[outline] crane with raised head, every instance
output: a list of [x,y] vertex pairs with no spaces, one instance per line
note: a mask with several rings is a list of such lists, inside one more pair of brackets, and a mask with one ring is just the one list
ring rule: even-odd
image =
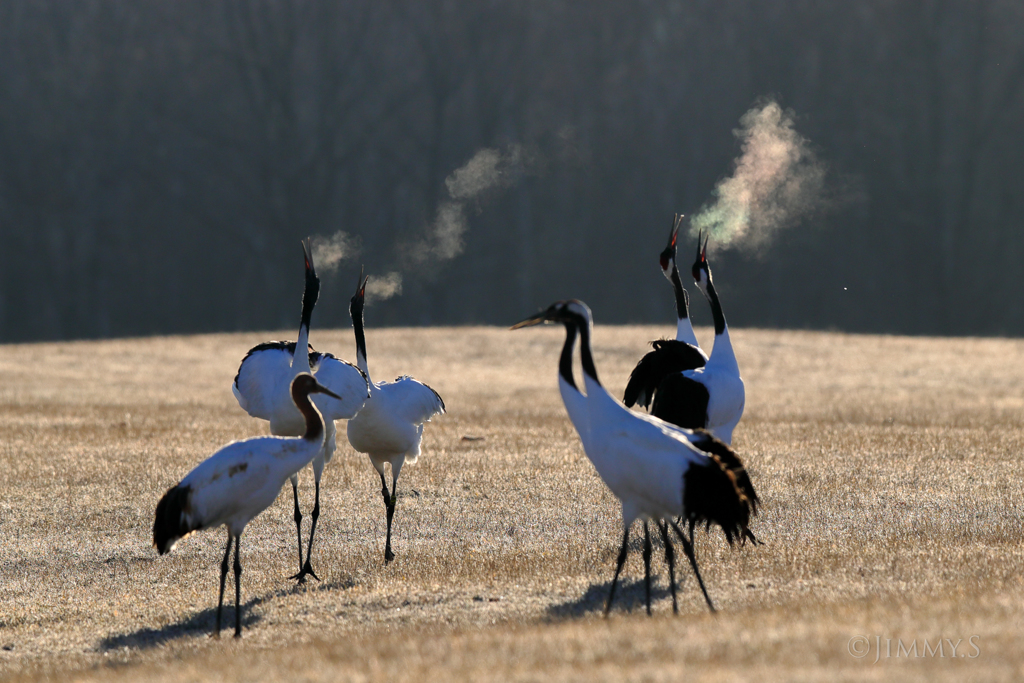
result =
[[349,419],[356,415],[369,395],[369,383],[364,373],[357,367],[328,353],[317,352],[309,343],[309,329],[313,310],[319,296],[320,282],[315,270],[310,240],[302,241],[305,269],[305,282],[297,341],[273,341],[261,343],[248,351],[241,362],[231,389],[241,407],[251,416],[269,421],[271,434],[282,436],[297,436],[303,433],[306,423],[291,398],[289,388],[293,378],[302,373],[312,373],[321,384],[346,398],[317,397],[316,402],[325,419],[326,435],[322,451],[312,461],[316,493],[309,539],[304,562],[301,529],[302,516],[298,496],[298,471],[291,478],[294,502],[293,518],[297,529],[299,572],[291,577],[302,583],[307,575],[319,580],[311,565],[311,554],[320,511],[320,482],[325,465],[331,461],[336,449],[336,419]]
[[[409,376],[401,376],[391,382],[373,382],[369,374],[363,320],[367,277],[361,277],[355,293],[350,302],[350,313],[355,331],[357,365],[369,380],[370,394],[358,415],[348,421],[347,434],[350,445],[357,451],[367,454],[379,476],[386,517],[387,529],[384,554],[385,564],[390,563],[395,557],[391,547],[392,524],[397,500],[397,481],[404,464],[414,464],[420,455],[424,424],[434,416],[445,412],[445,405],[439,394],[427,385]],[[385,477],[385,464],[390,466],[392,478],[390,492]]]

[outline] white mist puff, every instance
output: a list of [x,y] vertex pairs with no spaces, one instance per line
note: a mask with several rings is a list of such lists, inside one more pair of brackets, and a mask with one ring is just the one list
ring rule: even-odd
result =
[[740,120],[741,128],[733,131],[743,147],[733,174],[715,186],[713,203],[704,206],[691,222],[691,232],[695,234],[700,230],[711,235],[711,243],[753,250],[766,245],[778,230],[795,224],[803,217],[824,206],[825,164],[817,159],[807,140],[794,130],[793,111],[784,111],[776,102],[771,101],[747,112]]
[[464,247],[462,236],[468,225],[463,203],[447,201],[439,205],[434,223],[431,227],[431,232],[427,238],[420,241],[410,254],[414,261],[422,263],[429,260],[449,260],[460,254]]
[[516,180],[523,170],[524,156],[521,145],[512,145],[504,152],[494,149],[484,149],[477,152],[466,164],[455,171],[446,179],[445,184],[452,199],[458,201],[468,200],[495,186],[505,186]]
[[396,272],[391,272],[381,276],[370,276],[367,282],[366,289],[366,301],[371,302],[385,300],[402,292],[402,277],[400,273]]
[[[458,256],[464,249],[463,237],[467,229],[470,206],[478,211],[484,198],[490,193],[512,185],[522,177],[531,161],[521,146],[511,145],[503,149],[486,148],[477,151],[469,161],[450,174],[445,180],[447,195],[438,205],[434,219],[426,228],[425,233],[399,246],[400,262],[413,277],[430,277],[437,266]],[[381,276],[371,276],[367,285],[366,297],[368,302],[384,300],[402,292],[403,275],[396,270]]]
[[357,241],[342,230],[329,237],[314,236],[311,242],[315,267],[322,272],[329,272],[334,270],[343,260],[357,256],[359,252]]
[[463,236],[468,227],[467,204],[472,201],[481,199],[488,191],[509,186],[518,180],[525,171],[526,159],[522,146],[512,145],[504,150],[486,148],[479,151],[464,165],[453,172],[445,181],[449,198],[439,204],[435,218],[426,235],[403,249],[408,260],[419,265],[449,260],[459,255],[464,247]]

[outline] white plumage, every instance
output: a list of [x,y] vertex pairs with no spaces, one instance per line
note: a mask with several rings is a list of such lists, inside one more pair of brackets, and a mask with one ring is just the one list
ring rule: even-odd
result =
[[430,420],[433,416],[444,412],[444,405],[439,396],[426,385],[408,376],[403,376],[392,382],[370,382],[370,396],[357,419],[350,420],[348,427],[348,437],[351,444],[357,451],[369,454],[371,459],[386,458],[391,455],[401,455],[407,463],[414,465],[419,455],[424,423]]
[[[310,372],[323,384],[344,391],[345,399],[340,401],[326,397],[315,397],[314,402],[326,420],[350,419],[359,411],[368,394],[368,380],[357,367],[328,353],[318,352],[309,347],[305,359],[293,357],[297,342],[268,342],[252,348],[244,358],[231,389],[239,404],[250,416],[269,421],[272,433],[278,435],[295,435],[302,432],[302,417],[288,397],[289,382],[300,372]],[[303,327],[303,331],[308,340],[308,332]],[[335,445],[329,444],[332,453]]]
[[643,358],[632,373],[624,397],[626,405],[644,402],[639,398],[651,398],[650,414],[681,427],[707,429],[727,444],[731,442],[733,431],[742,417],[745,401],[745,389],[722,308],[712,280],[706,256],[706,240],[702,246],[698,241],[697,258],[692,268],[694,280],[710,303],[715,327],[715,339],[711,354],[704,362],[694,363],[703,359],[693,355],[691,345],[672,341],[654,342],[655,349]]
[[[745,402],[745,389],[737,367],[724,363],[715,362],[713,349],[712,359],[704,367],[682,372],[682,376],[692,380],[706,387],[708,396],[704,428],[726,443],[731,445],[732,435],[742,416]],[[723,340],[722,335],[716,338],[716,349]],[[724,337],[725,343],[729,344],[727,333]]]
[[[677,318],[677,331],[675,340],[662,339],[651,342],[654,349],[643,356],[631,373],[623,395],[623,402],[628,408],[637,405],[649,410],[663,380],[668,375],[705,366],[708,355],[699,347],[689,316],[689,297],[682,285],[677,265],[677,248],[678,232],[683,216],[675,213],[668,244],[659,256],[659,264],[663,273],[673,287]],[[704,426],[704,419],[702,411],[700,416],[694,415],[677,416],[679,420],[670,420],[681,426],[695,428]],[[671,419],[663,415],[663,419]]]
[[[675,608],[674,557],[666,525],[671,524],[679,537],[710,608],[714,609],[700,576],[691,543],[694,526],[699,523],[720,525],[730,543],[736,537],[754,539],[747,526],[750,515],[756,513],[757,497],[739,459],[726,445],[702,431],[692,432],[667,423],[657,418],[632,412],[607,392],[599,382],[590,349],[592,318],[586,305],[576,300],[555,303],[546,310],[515,325],[513,329],[552,321],[565,325],[567,334],[559,365],[559,387],[570,418],[576,428],[587,455],[610,490],[621,500],[624,536],[605,612],[610,609],[619,575],[627,553],[629,528],[636,519],[644,520],[645,545],[644,554],[648,609],[650,613],[650,539],[647,521],[657,521],[665,545]],[[577,333],[581,340],[586,396],[579,391],[573,378],[572,356]],[[691,539],[687,538],[672,519],[678,515],[689,523]]]
[[[320,395],[314,401],[326,421],[326,434],[323,449],[312,461],[316,489],[311,528],[305,562],[302,557],[301,516],[297,491],[298,473],[291,478],[294,502],[294,514],[298,539],[299,571],[293,578],[303,581],[308,574],[318,579],[311,565],[311,554],[319,512],[320,482],[325,465],[331,461],[336,448],[336,419],[349,419],[356,415],[369,395],[369,383],[363,372],[351,364],[326,353],[317,352],[310,347],[308,341],[311,316],[320,290],[308,240],[303,242],[305,262],[305,283],[299,332],[297,342],[267,342],[250,349],[242,361],[232,387],[233,392],[241,407],[251,416],[269,421],[272,435],[295,436],[303,432],[304,420],[290,397],[289,387],[293,378],[303,372],[312,373],[322,385],[326,386],[344,398],[340,400]],[[296,353],[296,349],[306,349],[306,353]]]
[[708,300],[712,310],[715,328],[715,339],[711,354],[704,367],[683,372],[682,375],[705,386],[708,396],[706,429],[726,443],[730,445],[733,431],[741,419],[745,404],[745,389],[724,314],[712,280],[711,271],[707,259],[707,239],[702,248],[698,240],[697,258],[692,268],[692,274],[697,285]]
[[[408,376],[399,377],[393,382],[373,382],[369,375],[363,326],[363,311],[367,278],[362,279],[350,305],[350,314],[354,325],[357,347],[357,364],[370,381],[370,394],[359,414],[348,422],[347,434],[350,445],[357,451],[368,455],[380,478],[387,521],[387,534],[384,554],[386,563],[394,559],[391,543],[392,521],[395,509],[397,480],[404,463],[415,464],[420,454],[424,424],[434,416],[445,412],[445,406],[440,396],[428,386]],[[390,464],[392,475],[392,486],[389,493],[385,477],[385,462]]]
[[177,541],[198,530],[227,526],[228,540],[221,568],[220,595],[217,613],[216,632],[220,631],[224,586],[231,543],[235,542],[236,618],[236,638],[241,636],[241,616],[239,607],[241,567],[239,550],[240,538],[248,522],[272,504],[286,481],[322,451],[325,433],[322,417],[309,399],[310,392],[338,396],[320,384],[310,375],[305,373],[294,378],[289,393],[306,426],[302,437],[267,436],[238,441],[225,446],[197,466],[163,496],[156,509],[153,531],[153,543],[161,555],[173,550]]

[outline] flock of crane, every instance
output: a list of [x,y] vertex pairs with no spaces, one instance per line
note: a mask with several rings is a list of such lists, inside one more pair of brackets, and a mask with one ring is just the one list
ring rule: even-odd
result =
[[[744,387],[707,258],[707,240],[700,239],[691,275],[710,304],[716,333],[710,356],[700,348],[688,317],[689,303],[675,260],[682,215],[675,215],[668,244],[660,256],[660,267],[674,288],[678,320],[676,340],[657,340],[631,373],[622,403],[601,386],[591,352],[593,320],[590,309],[579,300],[560,301],[512,326],[516,329],[547,323],[564,325],[567,334],[558,365],[560,394],[583,447],[603,481],[621,502],[624,533],[604,613],[608,615],[628,549],[630,528],[637,519],[643,520],[646,609],[650,615],[650,521],[658,526],[666,554],[674,612],[678,612],[674,551],[669,531],[679,539],[710,610],[715,610],[701,577],[692,543],[696,526],[719,525],[729,543],[758,542],[748,526],[760,502],[742,463],[730,446],[732,434],[744,411]],[[392,562],[391,536],[398,478],[404,463],[416,463],[425,422],[446,411],[441,397],[428,386],[406,375],[391,382],[373,382],[369,375],[363,326],[363,311],[367,279],[362,274],[349,306],[356,339],[356,366],[309,346],[309,325],[320,290],[309,240],[304,240],[305,282],[297,341],[273,341],[257,345],[244,356],[232,387],[240,406],[251,416],[269,421],[272,435],[232,442],[202,462],[161,498],[156,509],[152,541],[161,555],[172,551],[177,541],[198,530],[227,526],[228,536],[221,568],[215,635],[219,635],[229,558],[234,544],[235,637],[241,637],[239,540],[247,523],[272,504],[288,479],[292,484],[299,570],[291,579],[318,578],[310,563],[318,517],[321,474],[336,450],[336,420],[346,419],[348,441],[356,451],[367,454],[379,475],[387,522],[384,562]],[[312,463],[316,495],[304,560],[298,488],[298,472]],[[574,380],[573,361],[577,339],[581,346],[584,392]],[[629,410],[635,403],[649,409],[650,414]],[[385,462],[390,464],[391,488],[387,485]]]

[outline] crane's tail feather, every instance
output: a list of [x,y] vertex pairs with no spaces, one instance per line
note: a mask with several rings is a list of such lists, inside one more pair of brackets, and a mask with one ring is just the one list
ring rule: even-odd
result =
[[760,501],[740,459],[728,445],[702,430],[696,430],[700,438],[692,443],[709,457],[706,464],[691,466],[684,475],[684,516],[692,529],[695,525],[703,523],[707,529],[712,523],[720,525],[730,545],[737,537],[742,545],[749,539],[756,545],[760,543],[748,528],[750,518],[757,514],[757,508]]
[[693,445],[720,463],[722,467],[734,475],[737,487],[750,503],[752,514],[756,515],[760,500],[740,458],[730,446],[706,430],[702,429],[693,430],[698,438],[692,441]]
[[174,548],[177,541],[187,536],[197,529],[192,527],[190,518],[191,506],[190,500],[191,492],[191,486],[183,486],[179,484],[169,489],[159,502],[156,509],[153,530],[153,543],[160,555],[168,553]]

